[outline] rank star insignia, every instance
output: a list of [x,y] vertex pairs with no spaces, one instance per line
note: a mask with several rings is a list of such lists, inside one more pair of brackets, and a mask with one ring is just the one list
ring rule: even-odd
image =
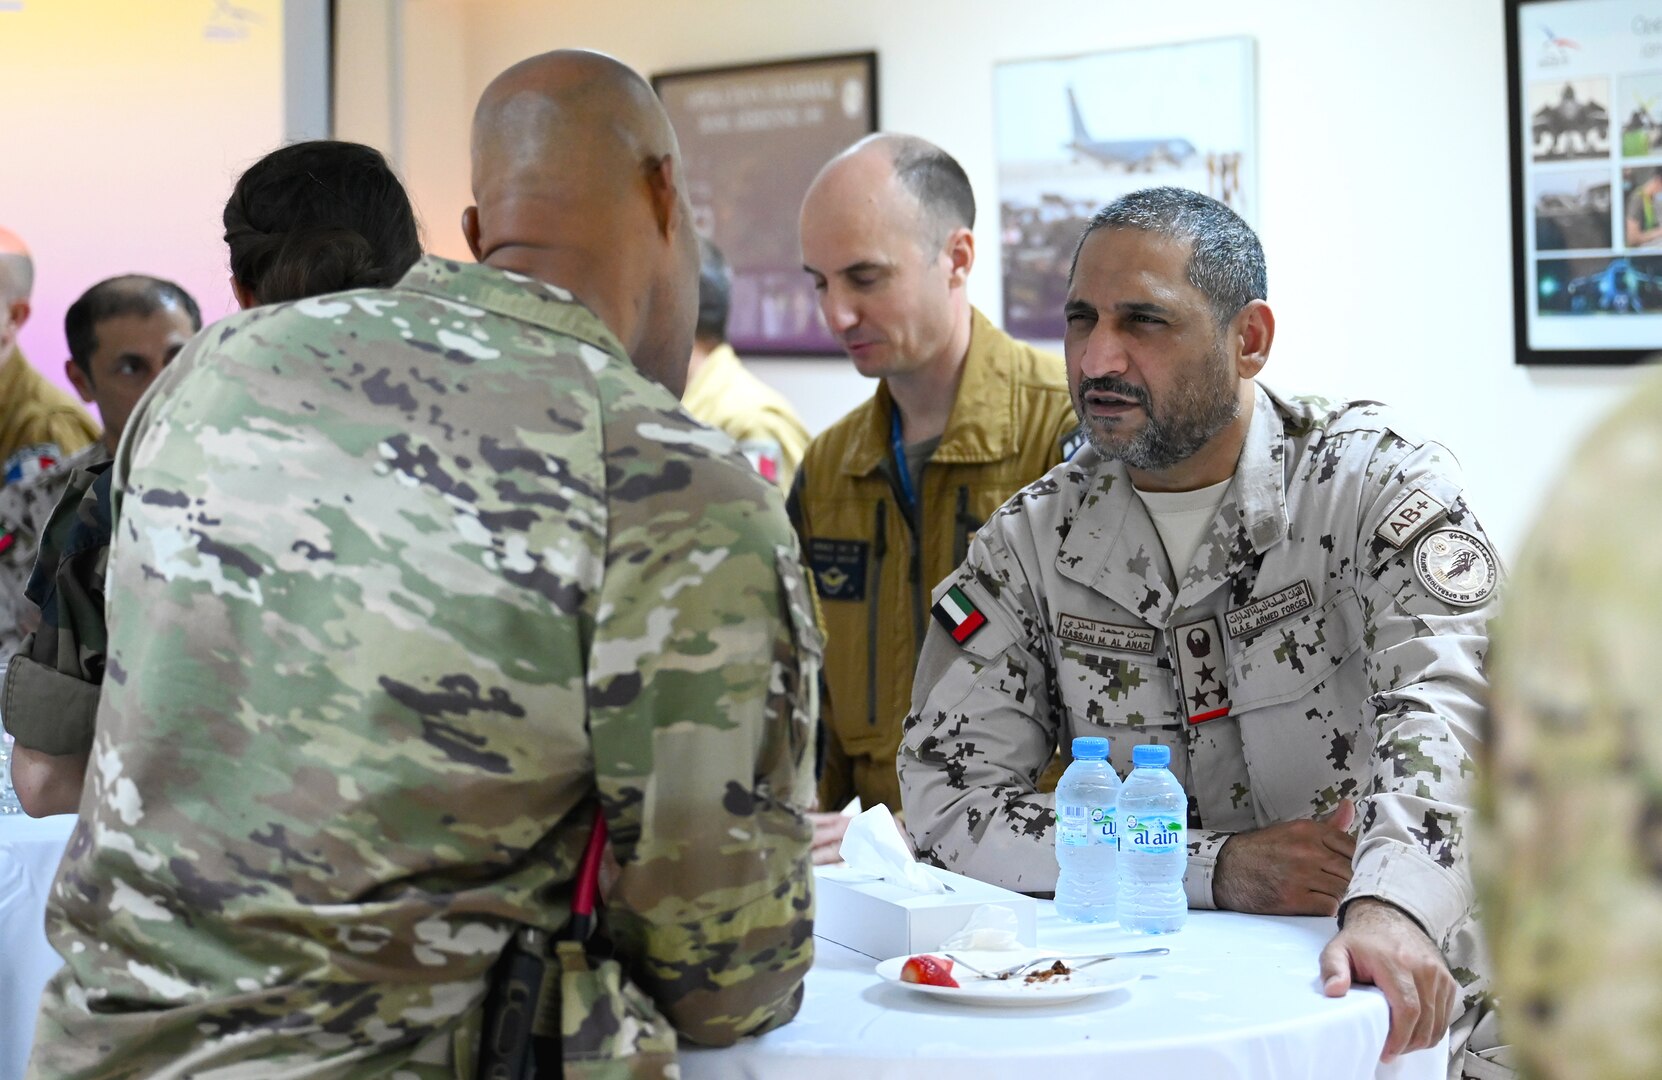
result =
[[1196,725],[1228,715],[1231,705],[1229,689],[1224,678],[1220,677],[1220,669],[1226,670],[1218,621],[1212,617],[1174,627],[1169,631],[1171,647],[1183,692],[1183,701],[1191,708],[1186,722]]

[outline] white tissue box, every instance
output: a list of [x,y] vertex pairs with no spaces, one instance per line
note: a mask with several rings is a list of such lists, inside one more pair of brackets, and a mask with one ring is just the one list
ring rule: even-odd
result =
[[941,894],[918,894],[839,865],[816,868],[816,908],[814,934],[878,960],[936,950],[943,942],[964,928],[978,907],[989,904],[1004,906],[1015,912],[1017,941],[1024,946],[1036,946],[1036,901],[1030,897],[932,866],[923,866],[928,873],[947,884],[952,891]]

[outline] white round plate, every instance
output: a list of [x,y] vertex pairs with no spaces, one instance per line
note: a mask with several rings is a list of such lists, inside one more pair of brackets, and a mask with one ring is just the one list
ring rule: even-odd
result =
[[[1140,978],[1141,973],[1129,962],[1114,960],[1073,974],[1065,978],[1027,984],[1023,978],[991,980],[975,975],[961,964],[954,964],[951,974],[961,985],[952,987],[906,982],[899,975],[909,955],[882,960],[876,967],[877,974],[885,980],[910,990],[953,1000],[965,1004],[1005,1007],[1039,1006],[1064,1003],[1104,994],[1130,986]],[[1054,955],[1044,950],[1023,949],[997,951],[953,950],[954,955],[984,970],[998,970],[1031,958]]]

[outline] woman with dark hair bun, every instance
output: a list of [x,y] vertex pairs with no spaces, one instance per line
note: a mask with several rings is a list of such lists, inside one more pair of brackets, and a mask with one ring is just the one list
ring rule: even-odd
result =
[[224,209],[225,242],[229,245],[233,292],[243,308],[363,287],[383,287],[395,284],[422,253],[414,215],[406,192],[381,153],[368,146],[344,141],[319,140],[290,144],[267,155],[241,175]]

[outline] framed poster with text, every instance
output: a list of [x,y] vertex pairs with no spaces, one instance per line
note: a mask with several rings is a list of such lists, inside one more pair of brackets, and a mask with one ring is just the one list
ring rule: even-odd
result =
[[1516,354],[1518,364],[1598,365],[1635,363],[1662,349],[1662,3],[1643,0],[1506,0]]
[[844,355],[834,339],[823,327],[811,281],[801,267],[797,220],[806,189],[823,164],[844,148],[877,129],[876,54],[869,52],[664,73],[651,79],[677,132],[697,230],[721,248],[733,273],[728,339],[741,355]]

